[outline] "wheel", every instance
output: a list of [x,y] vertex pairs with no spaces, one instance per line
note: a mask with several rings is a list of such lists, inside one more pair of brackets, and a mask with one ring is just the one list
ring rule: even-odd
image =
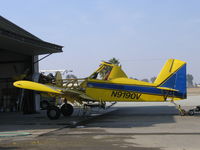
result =
[[64,116],[71,116],[73,113],[74,109],[72,105],[70,104],[65,103],[65,105],[64,103],[61,107],[61,111]]
[[200,110],[200,106],[197,106],[195,109],[196,112],[199,112]]
[[50,106],[52,107],[48,107],[47,110],[47,115],[49,119],[54,120],[58,119],[59,118],[61,113],[59,108],[55,106]]
[[188,111],[188,114],[191,116],[195,115],[194,114],[194,110],[192,109]]
[[44,100],[40,102],[40,107],[42,110],[46,110],[47,108],[48,106],[49,108],[49,104],[50,105],[48,101]]

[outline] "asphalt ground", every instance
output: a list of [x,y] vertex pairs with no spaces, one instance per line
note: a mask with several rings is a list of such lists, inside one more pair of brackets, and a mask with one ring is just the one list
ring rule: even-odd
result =
[[[50,149],[90,150],[110,149],[111,150],[125,149],[147,150],[151,149],[156,150],[199,150],[200,144],[200,115],[196,114],[193,116],[180,116],[174,105],[170,103],[118,103],[113,108],[108,111],[95,111],[83,117],[77,115],[67,118],[62,117],[58,120],[55,121],[49,120],[42,114],[36,114],[33,118],[18,114],[21,119],[19,119],[14,123],[8,119],[4,123],[0,122],[0,131],[22,131],[31,133],[31,135],[15,137],[0,137],[0,150],[17,149],[46,149],[52,150]],[[200,96],[189,96],[187,100],[176,102],[182,105],[184,109],[188,110],[199,104],[200,106]],[[0,115],[1,120],[3,119]]]

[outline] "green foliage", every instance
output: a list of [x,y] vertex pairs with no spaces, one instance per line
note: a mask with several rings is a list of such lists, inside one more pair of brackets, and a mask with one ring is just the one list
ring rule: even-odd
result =
[[114,57],[113,58],[108,61],[108,62],[113,64],[118,65],[120,64],[119,60]]
[[77,77],[75,75],[71,74],[67,74],[66,77],[66,79],[77,79]]
[[156,79],[156,77],[153,77],[150,79],[153,84]]
[[149,82],[149,80],[147,79],[143,79],[140,81]]

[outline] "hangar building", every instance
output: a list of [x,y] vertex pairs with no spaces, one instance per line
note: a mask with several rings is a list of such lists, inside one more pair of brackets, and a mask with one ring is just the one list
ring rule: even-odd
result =
[[46,42],[42,40],[28,32],[11,22],[1,16],[0,17],[0,112],[10,112],[21,111],[25,113],[33,113],[36,111],[39,99],[38,95],[31,91],[24,90],[16,88],[12,85],[14,81],[22,79],[31,80],[37,81],[39,69],[38,66],[39,61],[38,59],[38,55],[49,54],[55,53],[62,52],[62,46]]

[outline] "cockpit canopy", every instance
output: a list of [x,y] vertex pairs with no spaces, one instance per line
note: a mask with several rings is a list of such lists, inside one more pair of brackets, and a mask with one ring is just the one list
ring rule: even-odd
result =
[[107,80],[109,80],[117,78],[128,78],[127,76],[121,68],[121,66],[116,65],[106,62],[102,62],[100,66],[89,78],[92,79]]

